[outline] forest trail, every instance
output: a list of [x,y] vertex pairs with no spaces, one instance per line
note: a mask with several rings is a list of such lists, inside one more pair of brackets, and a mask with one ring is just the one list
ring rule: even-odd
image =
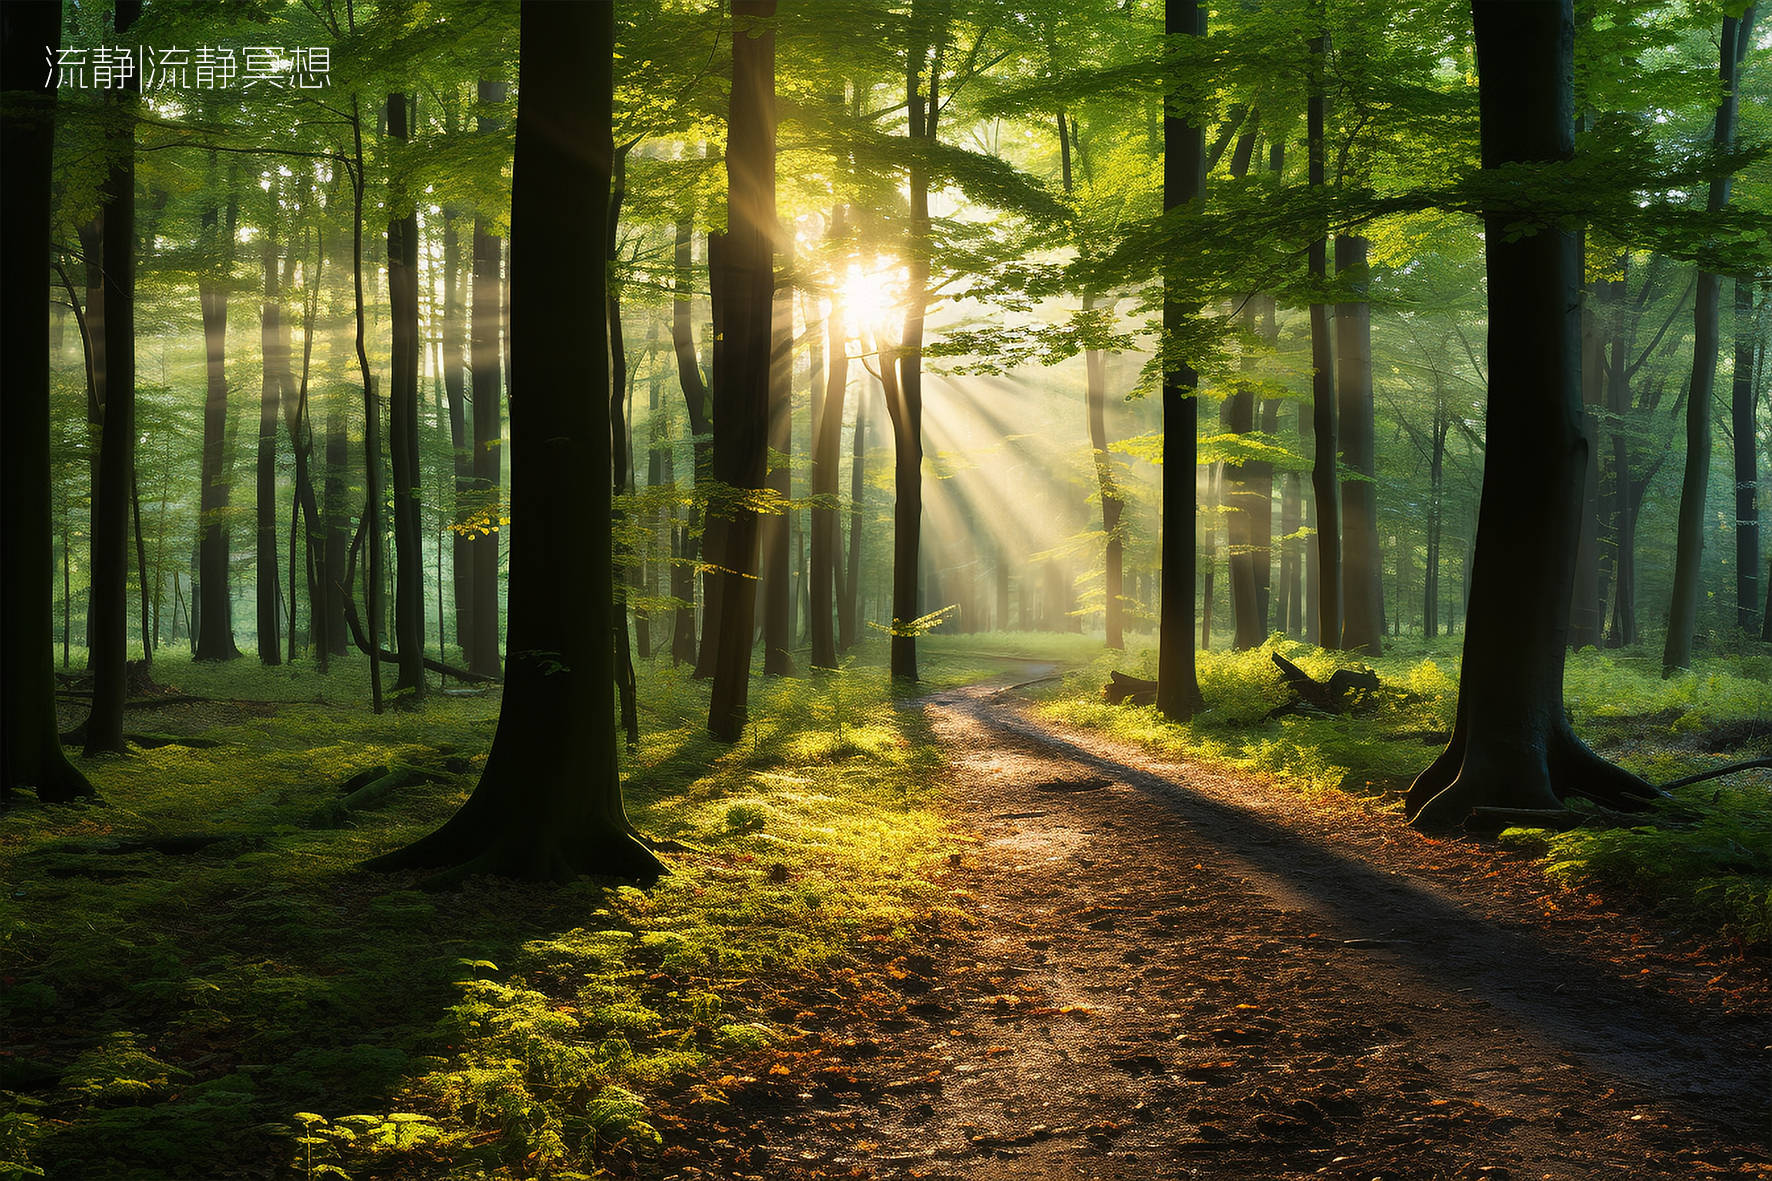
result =
[[1176,763],[1032,719],[1011,689],[986,684],[937,693],[916,702],[951,763],[946,798],[957,834],[970,838],[949,878],[973,922],[924,950],[832,983],[793,1017],[805,1034],[747,1064],[719,1121],[723,1149],[667,1132],[664,1176],[1005,1178],[1341,1177],[1367,1179],[1772,1176],[1771,1031],[1761,989],[1708,987],[1728,972],[1612,915],[1554,904],[1535,868],[1472,841],[1430,841],[1348,799],[1310,801],[1259,780]]

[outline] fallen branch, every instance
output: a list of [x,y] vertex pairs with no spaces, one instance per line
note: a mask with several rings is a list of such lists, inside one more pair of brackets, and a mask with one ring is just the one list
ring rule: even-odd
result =
[[[335,582],[341,594],[343,611],[348,628],[358,649],[366,655],[371,654],[371,649],[355,607],[354,600],[347,588]],[[471,683],[494,683],[496,678],[483,674],[474,673],[425,656],[422,665],[427,669],[458,680]],[[394,651],[384,648],[379,651],[382,659],[393,661],[399,658]]]
[[1129,704],[1139,705],[1154,704],[1156,697],[1157,681],[1129,676],[1114,670],[1110,675],[1110,683],[1102,688],[1103,698],[1111,704]]
[[1275,651],[1271,656],[1290,689],[1297,695],[1294,700],[1268,712],[1266,719],[1307,711],[1307,707],[1336,715],[1348,713],[1364,704],[1370,696],[1381,687],[1377,673],[1368,668],[1338,669],[1326,683],[1319,681]]

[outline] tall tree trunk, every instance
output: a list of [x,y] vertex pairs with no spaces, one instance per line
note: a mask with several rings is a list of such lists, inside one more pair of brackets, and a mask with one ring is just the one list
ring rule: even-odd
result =
[[839,591],[838,608],[838,651],[847,651],[857,640],[862,619],[860,581],[863,533],[863,517],[862,506],[865,493],[865,444],[867,431],[866,400],[858,394],[856,416],[852,439],[852,449],[849,530],[845,577]]
[[[1558,809],[1564,796],[1578,793],[1625,807],[1654,792],[1642,780],[1598,758],[1572,733],[1563,708],[1562,685],[1586,442],[1581,432],[1579,286],[1582,277],[1579,234],[1553,227],[1512,239],[1505,229],[1525,214],[1497,205],[1485,209],[1490,345],[1485,469],[1455,730],[1447,749],[1413,783],[1405,802],[1411,822],[1424,829],[1459,825],[1478,807]],[[1492,169],[1522,161],[1568,161],[1574,152],[1572,66],[1574,23],[1570,0],[1474,0],[1483,166]]]
[[[1309,309],[1312,351],[1312,423],[1315,448],[1312,471],[1315,523],[1316,642],[1333,649],[1340,641],[1342,625],[1339,454],[1339,441],[1329,307],[1321,303],[1312,303]],[[1309,184],[1320,192],[1325,184],[1325,110],[1327,34],[1322,32],[1310,41],[1309,90],[1307,107]],[[1327,281],[1327,239],[1318,235],[1309,247],[1309,272],[1319,287]],[[1323,21],[1322,2],[1318,0],[1313,9],[1319,22]]]
[[351,174],[353,189],[353,235],[352,262],[355,321],[355,347],[364,394],[364,418],[365,502],[358,534],[369,537],[366,605],[372,710],[378,716],[383,710],[380,637],[382,629],[381,602],[383,555],[381,518],[382,504],[381,408],[368,358],[366,342],[366,308],[363,283],[363,202],[365,193],[364,156],[362,148],[362,118],[356,94],[352,98],[352,121],[355,168]]
[[230,545],[225,520],[229,507],[231,476],[227,456],[229,394],[225,364],[225,345],[228,296],[226,273],[233,251],[235,210],[231,197],[225,220],[217,208],[203,214],[203,228],[217,254],[214,273],[198,282],[206,348],[207,392],[204,406],[200,512],[200,573],[197,588],[199,623],[195,660],[231,660],[239,655],[233,635],[230,587]]
[[71,765],[61,747],[54,701],[52,472],[49,356],[43,348],[49,317],[43,288],[50,261],[55,92],[48,84],[39,51],[60,46],[61,4],[0,5],[0,157],[8,161],[6,249],[0,253],[0,353],[7,361],[6,395],[0,399],[0,433],[6,441],[6,462],[0,466],[0,508],[7,526],[0,530],[0,555],[6,575],[0,584],[8,634],[0,649],[0,799],[9,798],[14,789],[33,788],[41,802],[55,802],[95,794],[91,783]]
[[[118,126],[106,136],[110,164],[104,200],[104,307],[106,370],[104,421],[96,486],[91,569],[93,631],[89,636],[89,666],[93,675],[92,709],[86,724],[85,752],[124,751],[122,710],[126,692],[128,507],[135,448],[135,380],[134,291],[135,264],[134,123],[139,93],[139,76],[133,74],[114,98]],[[139,15],[140,3],[123,0],[117,5],[115,31],[122,35]],[[31,289],[41,298],[43,274],[33,278]],[[45,340],[41,333],[29,347],[41,354]]]
[[[614,282],[606,282],[605,315],[611,378],[608,414],[612,453],[612,524],[614,528],[612,638],[615,674],[622,725],[630,751],[638,745],[637,682],[632,657],[627,608],[627,571],[635,557],[628,539],[627,514],[619,498],[632,491],[630,429],[624,407],[628,376],[619,288]],[[628,146],[613,154],[610,192],[607,205],[606,258],[615,260],[619,239],[619,221],[625,194],[625,163]]]
[[605,314],[603,241],[613,147],[611,136],[613,6],[530,3],[522,6],[519,102],[512,210],[513,388],[531,392],[512,399],[513,515],[523,523],[512,537],[508,666],[497,732],[475,793],[442,828],[413,845],[378,859],[369,868],[444,867],[443,882],[483,872],[534,880],[562,880],[587,873],[651,882],[664,868],[633,836],[622,805],[614,723],[612,510],[606,335],[582,329]]
[[349,461],[349,446],[343,410],[338,403],[339,395],[328,397],[325,423],[324,532],[324,567],[329,575],[323,582],[326,645],[331,656],[343,656],[347,650],[347,637],[344,612],[344,592],[337,581],[346,563],[348,509],[345,502],[346,484],[346,467]]
[[[452,209],[444,209],[443,277],[444,293],[440,335],[442,380],[448,407],[448,426],[453,457],[455,525],[463,525],[474,501],[474,441],[469,426],[467,401],[466,340],[461,294],[461,256],[457,217]],[[457,642],[466,663],[474,630],[473,544],[470,532],[451,530],[451,574]]]
[[[425,696],[424,643],[424,581],[420,492],[421,474],[418,435],[418,232],[416,210],[410,207],[410,198],[402,186],[390,195],[391,213],[388,229],[388,274],[392,331],[392,355],[390,367],[389,430],[393,480],[395,561],[394,634],[399,666],[394,692],[409,692],[414,701]],[[389,136],[396,144],[408,141],[407,95],[396,92],[387,97]]]
[[1599,643],[1603,615],[1600,608],[1601,591],[1599,542],[1600,456],[1597,410],[1603,401],[1605,380],[1603,347],[1596,322],[1595,306],[1602,284],[1584,285],[1581,295],[1581,379],[1584,437],[1588,440],[1578,544],[1577,548],[1569,641],[1572,652]]
[[[500,404],[501,370],[500,330],[501,320],[500,284],[501,240],[491,232],[491,219],[477,209],[472,230],[473,265],[470,318],[470,352],[473,452],[472,456],[473,510],[480,528],[469,535],[473,611],[471,631],[463,634],[469,669],[476,674],[497,677],[500,672],[498,582],[499,550],[501,538],[500,483],[502,417]],[[507,96],[505,82],[480,79],[477,94],[482,108],[502,104]],[[477,131],[485,136],[500,129],[502,121],[481,113],[477,118]]]
[[[838,286],[834,285],[825,327],[828,343],[825,358],[827,373],[814,366],[812,380],[823,385],[823,396],[815,399],[811,469],[812,508],[810,521],[809,600],[811,663],[816,668],[837,669],[838,638],[835,615],[842,609],[834,600],[842,573],[839,569],[842,548],[838,498],[841,435],[849,363],[843,326],[844,311]],[[846,232],[843,207],[833,209],[829,239],[840,241]]]
[[[1664,677],[1689,666],[1702,584],[1702,553],[1711,450],[1711,416],[1719,338],[1720,276],[1702,270],[1697,277],[1693,363],[1686,410],[1686,454],[1680,501],[1673,592],[1663,659]],[[1725,16],[1722,26],[1719,72],[1724,96],[1716,112],[1713,147],[1725,153],[1734,145],[1739,69],[1749,45],[1756,12],[1751,4],[1740,18]],[[1710,181],[1706,210],[1712,214],[1722,212],[1729,200],[1733,176],[1726,174]]]
[[[1173,355],[1173,343],[1187,320],[1198,313],[1175,292],[1175,277],[1166,274],[1163,315],[1166,356],[1162,381],[1164,457],[1162,476],[1162,605],[1160,610],[1157,706],[1170,720],[1185,721],[1203,707],[1197,676],[1193,637],[1196,561],[1198,435],[1198,372],[1184,359]],[[1183,112],[1179,94],[1169,94],[1164,119],[1164,209],[1177,209],[1202,198],[1204,186],[1204,128],[1195,112]],[[1206,12],[1193,0],[1165,0],[1165,32],[1170,36],[1206,36]]]
[[1301,527],[1302,480],[1298,472],[1287,472],[1283,478],[1281,509],[1282,557],[1280,578],[1282,590],[1274,620],[1275,629],[1295,638],[1302,635],[1302,596],[1301,541],[1295,536]]
[[[889,665],[892,678],[908,681],[918,680],[915,624],[921,614],[919,587],[922,503],[922,353],[930,274],[929,249],[930,230],[928,165],[914,156],[908,167],[909,218],[905,237],[909,276],[902,332],[897,347],[880,347],[880,362],[886,403],[894,438],[894,476],[892,628]],[[935,145],[940,111],[939,92],[943,43],[930,47],[913,31],[906,59],[907,137]],[[927,91],[922,84],[925,69],[929,74]],[[911,27],[918,28],[913,4]],[[895,371],[887,381],[889,367]]]
[[[688,211],[682,212],[675,226],[672,342],[692,440],[692,481],[696,492],[678,539],[678,554],[673,576],[673,595],[687,605],[676,613],[672,639],[673,663],[696,663],[695,676],[711,675],[711,662],[705,675],[699,660],[695,623],[694,596],[697,563],[711,536],[703,536],[702,521],[712,530],[712,522],[703,509],[711,471],[711,404],[695,343],[691,321],[693,237]],[[711,636],[717,628],[712,621],[709,594],[715,584],[711,572],[701,579],[703,590],[703,636]]]
[[[1106,647],[1123,649],[1124,612],[1123,595],[1124,539],[1121,532],[1124,507],[1108,450],[1106,426],[1106,353],[1103,349],[1085,349],[1085,391],[1089,434],[1101,505],[1104,536],[1104,622]],[[1083,303],[1085,313],[1093,308],[1094,299],[1086,293]]]
[[[1342,578],[1343,621],[1340,648],[1377,657],[1382,651],[1383,621],[1382,567],[1377,518],[1375,434],[1370,333],[1370,304],[1362,298],[1336,306],[1338,432],[1343,454],[1342,468],[1354,478],[1340,481],[1344,543]],[[1357,236],[1337,236],[1335,249],[1337,274],[1349,276],[1355,296],[1364,296],[1367,284],[1367,239]]]
[[1754,381],[1755,341],[1752,283],[1737,277],[1734,284],[1735,348],[1732,394],[1732,427],[1734,458],[1736,518],[1736,574],[1737,626],[1750,636],[1756,634],[1761,625],[1759,589],[1760,561],[1760,533],[1758,503],[1756,404]]
[[[95,535],[97,519],[102,501],[98,491],[106,372],[105,357],[103,236],[103,215],[102,211],[78,226],[84,273],[88,382],[87,413],[88,475],[88,541]],[[91,637],[94,632],[92,595],[88,591],[84,635]]]
[[1222,463],[1209,464],[1205,476],[1206,491],[1203,515],[1204,519],[1202,552],[1204,561],[1201,603],[1200,651],[1209,651],[1213,618],[1214,595],[1218,548],[1217,541],[1220,513],[1220,491],[1222,479]]
[[[726,231],[710,238],[711,277],[717,330],[714,474],[729,498],[763,488],[766,473],[775,218],[775,72],[773,24],[775,0],[733,0],[732,11],[739,28],[734,40],[727,151],[728,207]],[[708,729],[717,740],[737,741],[747,718],[756,593],[758,519],[754,509],[731,501],[722,507],[723,538],[712,555],[719,563],[720,600]]]
[[[789,544],[789,499],[791,495],[793,294],[789,272],[778,276],[772,300],[767,445],[770,451],[766,485],[781,498],[781,511],[766,514],[759,523],[761,592],[766,595],[763,614],[765,676],[794,676],[791,650],[795,641],[792,624],[793,593]],[[781,257],[791,260],[791,252],[784,252]]]
[[[256,619],[259,658],[264,665],[281,664],[280,620],[277,601],[279,572],[276,536],[276,444],[280,395],[278,351],[282,347],[280,295],[278,288],[278,260],[274,236],[267,230],[260,245],[264,279],[264,297],[261,316],[262,374],[255,488],[256,544]],[[273,188],[272,199],[275,205],[276,193]]]

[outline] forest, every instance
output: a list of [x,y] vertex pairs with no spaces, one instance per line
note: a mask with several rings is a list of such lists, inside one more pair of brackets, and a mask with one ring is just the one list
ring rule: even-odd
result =
[[1746,0],[62,0],[0,2],[0,1178],[1269,1179],[1743,1178],[1772,1176],[1772,556],[1760,541],[1772,445],[1772,25]]

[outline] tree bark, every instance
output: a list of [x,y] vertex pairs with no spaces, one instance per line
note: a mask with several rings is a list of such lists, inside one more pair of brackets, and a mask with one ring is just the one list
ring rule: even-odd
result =
[[[1370,331],[1370,304],[1362,298],[1336,305],[1336,388],[1343,475],[1340,484],[1344,541],[1342,564],[1343,625],[1339,645],[1344,650],[1375,656],[1382,654],[1383,618],[1382,566],[1377,518],[1375,432]],[[1349,276],[1355,295],[1364,296],[1367,285],[1367,240],[1361,236],[1337,236],[1335,247],[1337,274]]]
[[[1166,274],[1163,310],[1165,356],[1162,383],[1164,458],[1162,474],[1162,604],[1160,609],[1157,706],[1171,721],[1188,721],[1203,705],[1197,678],[1194,639],[1197,507],[1198,426],[1197,373],[1184,357],[1177,356],[1174,341],[1185,321],[1198,313],[1174,291],[1175,277]],[[1164,122],[1164,209],[1177,209],[1202,198],[1204,185],[1204,129],[1195,113],[1181,111],[1179,95],[1167,95]],[[1165,32],[1171,36],[1206,36],[1206,12],[1193,0],[1165,0]]]
[[[104,418],[96,485],[91,568],[91,630],[88,641],[93,684],[92,709],[85,727],[85,754],[125,751],[121,715],[126,691],[128,526],[135,443],[134,275],[135,267],[134,121],[139,93],[139,76],[132,74],[114,100],[119,125],[106,135],[110,163],[104,198],[103,228],[106,371]],[[124,33],[139,14],[141,4],[124,0],[116,8],[116,33]],[[32,289],[42,298],[42,275],[32,279]],[[41,353],[45,343],[42,333],[29,347]]]
[[[426,687],[424,660],[424,580],[421,514],[421,473],[418,437],[418,221],[402,180],[390,195],[391,213],[388,229],[388,273],[392,335],[389,408],[389,446],[392,459],[395,557],[394,636],[399,659],[394,693],[410,693],[412,701],[424,698]],[[407,95],[396,92],[387,96],[388,134],[396,144],[408,141]]]
[[720,741],[736,742],[746,722],[756,600],[758,513],[736,499],[763,489],[766,472],[775,217],[775,68],[773,27],[756,25],[774,16],[775,0],[733,0],[732,11],[736,24],[727,147],[728,209],[726,230],[709,241],[717,333],[714,473],[728,502],[721,509],[723,541],[714,555],[719,563],[720,604],[708,725],[710,734]]
[[[1312,470],[1315,522],[1316,639],[1325,647],[1337,647],[1342,631],[1339,445],[1329,306],[1314,301],[1309,307],[1312,353],[1312,425],[1315,448]],[[1310,185],[1321,192],[1325,184],[1325,108],[1327,33],[1321,33],[1310,41],[1309,90],[1307,106],[1308,172]],[[1309,247],[1309,272],[1318,286],[1327,282],[1327,239],[1318,235]],[[1320,0],[1315,9],[1319,21],[1323,20]]]
[[[814,382],[823,381],[823,396],[817,400],[811,462],[811,488],[813,499],[810,524],[809,599],[811,662],[814,668],[837,669],[838,644],[836,614],[842,608],[835,602],[842,548],[838,498],[841,434],[848,374],[847,340],[842,327],[844,314],[839,287],[834,284],[826,324],[826,373],[814,372]],[[829,239],[840,241],[846,231],[842,206],[833,209]]]
[[[498,572],[502,528],[500,524],[500,475],[502,442],[500,329],[502,312],[500,298],[501,239],[492,234],[490,218],[476,210],[472,234],[473,266],[470,317],[470,355],[473,453],[472,458],[473,510],[479,528],[469,535],[473,611],[471,632],[463,634],[469,670],[481,675],[500,676]],[[482,108],[504,103],[507,94],[504,82],[480,79],[477,94]],[[482,113],[477,118],[477,131],[485,136],[501,128],[502,121]]]
[[[704,521],[711,531],[712,522],[705,511],[707,486],[711,475],[711,405],[694,340],[691,317],[693,239],[691,224],[686,210],[675,225],[674,263],[675,267],[672,313],[672,342],[692,440],[692,480],[696,495],[688,511],[687,520],[678,537],[678,558],[673,574],[673,595],[687,605],[675,614],[672,647],[674,663],[696,663],[695,676],[705,675],[700,664],[695,622],[694,595],[697,563],[710,538],[699,525]],[[702,578],[703,636],[711,637],[718,628],[711,616],[710,593],[715,585],[711,572]]]
[[[1581,430],[1579,288],[1582,277],[1579,234],[1550,226],[1512,240],[1506,231],[1524,212],[1494,205],[1485,211],[1490,347],[1485,467],[1455,728],[1447,749],[1414,782],[1405,801],[1410,820],[1423,829],[1459,825],[1477,808],[1558,809],[1566,795],[1583,795],[1616,806],[1633,806],[1654,793],[1649,784],[1595,756],[1573,733],[1563,709],[1562,687],[1586,442]],[[1487,170],[1522,161],[1567,161],[1574,155],[1571,0],[1474,0],[1483,165]]]
[[789,543],[790,500],[791,495],[793,294],[790,275],[785,272],[777,277],[772,303],[770,344],[767,446],[769,453],[766,485],[781,499],[780,511],[764,515],[759,523],[761,592],[766,595],[763,614],[764,672],[767,676],[794,676],[792,611],[793,597]]
[[[465,340],[460,283],[462,268],[457,217],[452,209],[444,209],[443,273],[444,293],[440,332],[441,374],[447,404],[448,426],[453,456],[455,523],[461,526],[474,501],[474,442],[469,426]],[[466,663],[474,630],[473,544],[471,534],[457,529],[450,532],[450,563],[457,642]]]
[[1734,284],[1735,330],[1734,371],[1732,389],[1732,428],[1734,459],[1736,516],[1736,574],[1737,626],[1752,637],[1761,626],[1759,585],[1760,567],[1760,530],[1757,498],[1759,485],[1757,466],[1756,400],[1754,385],[1755,335],[1752,283],[1737,277]]
[[865,445],[867,430],[866,400],[858,394],[856,417],[852,437],[851,483],[849,535],[844,582],[839,589],[838,608],[839,651],[847,651],[858,640],[861,621],[860,576],[863,534],[863,516],[862,507],[865,490]]
[[[267,228],[260,246],[265,288],[261,316],[262,375],[255,487],[256,547],[255,598],[259,657],[263,665],[281,664],[280,617],[278,606],[278,558],[276,540],[276,444],[280,396],[278,352],[282,344],[276,244],[272,232]],[[275,207],[277,194],[273,188],[272,199]]]
[[[1691,664],[1692,641],[1702,589],[1702,558],[1711,449],[1711,416],[1719,340],[1721,276],[1700,270],[1695,297],[1693,362],[1686,409],[1686,450],[1680,502],[1673,591],[1663,658],[1664,677]],[[1713,145],[1716,150],[1726,152],[1734,145],[1739,69],[1750,43],[1756,8],[1750,4],[1741,18],[1725,16],[1722,26],[1719,73],[1724,97],[1716,112]],[[1730,198],[1732,175],[1726,174],[1710,181],[1706,210],[1712,214],[1722,212]]]
[[42,287],[50,263],[55,90],[48,87],[40,52],[60,46],[61,4],[0,5],[0,157],[8,161],[6,249],[0,253],[0,351],[7,363],[6,395],[0,399],[0,432],[6,441],[6,462],[0,466],[0,508],[7,526],[0,530],[0,556],[6,575],[0,587],[8,634],[0,649],[0,800],[17,789],[32,788],[42,802],[57,802],[95,794],[92,784],[68,761],[58,738],[52,629],[54,560],[49,356],[43,347],[50,318]]
[[531,391],[511,400],[513,517],[523,522],[511,541],[508,665],[499,722],[481,779],[470,799],[442,828],[413,845],[371,862],[369,868],[444,867],[440,882],[483,872],[533,880],[564,880],[585,872],[651,883],[664,868],[632,835],[621,800],[614,716],[611,448],[607,419],[607,337],[582,328],[604,316],[604,237],[611,165],[613,7],[529,2],[522,7],[519,102],[512,210],[512,388]]
[[[635,557],[628,542],[626,511],[619,498],[633,490],[630,457],[631,430],[624,409],[628,372],[619,289],[613,282],[606,283],[605,316],[611,377],[608,415],[612,452],[612,523],[615,529],[612,574],[612,643],[621,722],[630,751],[638,745],[637,682],[632,656],[627,607],[627,572]],[[607,204],[606,259],[615,260],[619,241],[619,221],[625,194],[626,146],[612,155],[611,185]]]

